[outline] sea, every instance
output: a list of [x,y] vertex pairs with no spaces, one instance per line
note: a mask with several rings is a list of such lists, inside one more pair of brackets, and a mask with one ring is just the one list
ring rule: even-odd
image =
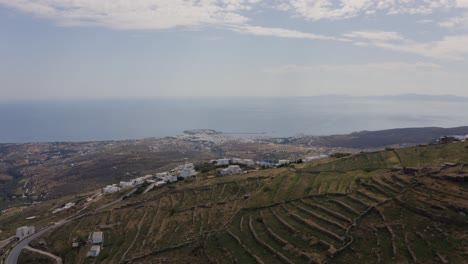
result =
[[317,96],[315,97],[166,97],[152,98],[30,101],[0,102],[0,143],[53,142],[74,141],[72,142],[111,140],[138,139],[181,135],[184,130],[197,129],[213,129],[230,135],[244,137],[260,136],[287,137],[301,135],[322,135],[343,134],[357,131],[412,127],[452,127],[468,125],[468,100],[452,100],[454,98],[374,97],[330,96]]

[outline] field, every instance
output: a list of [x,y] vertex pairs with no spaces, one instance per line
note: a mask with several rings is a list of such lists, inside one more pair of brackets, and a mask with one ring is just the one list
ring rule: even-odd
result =
[[[40,240],[39,247],[61,257],[67,263],[231,263],[462,263],[468,258],[468,189],[466,183],[468,172],[464,165],[468,160],[467,142],[445,145],[435,145],[357,154],[346,158],[329,160],[321,163],[301,164],[285,168],[262,170],[244,175],[195,180],[171,185],[143,194],[135,195],[103,211],[95,211],[92,206],[87,209],[91,214],[55,230]],[[97,260],[85,258],[90,246],[88,235],[95,230],[103,230],[105,239],[103,250]],[[71,249],[72,241],[83,241],[81,248]],[[2,223],[12,223],[13,216],[1,218]],[[26,253],[22,253],[23,264],[32,257]],[[111,200],[113,197],[105,197],[100,203]],[[442,165],[446,162],[455,163],[448,167]],[[23,216],[34,206],[23,211]]]

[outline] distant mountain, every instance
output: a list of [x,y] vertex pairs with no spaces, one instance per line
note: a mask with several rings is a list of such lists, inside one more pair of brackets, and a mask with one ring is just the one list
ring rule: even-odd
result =
[[463,127],[449,128],[432,127],[416,128],[403,128],[375,131],[365,131],[357,132],[345,135],[338,135],[315,137],[300,139],[299,140],[308,141],[310,145],[328,147],[337,147],[362,149],[369,148],[381,148],[386,146],[399,145],[410,145],[425,144],[433,142],[442,136],[453,135],[468,135],[468,126]]
[[468,98],[466,97],[457,96],[453,95],[434,95],[414,94],[403,94],[399,95],[379,96],[370,96],[365,98],[372,98],[382,100],[396,100],[403,101],[401,100],[418,101],[441,101],[462,102],[468,102]]

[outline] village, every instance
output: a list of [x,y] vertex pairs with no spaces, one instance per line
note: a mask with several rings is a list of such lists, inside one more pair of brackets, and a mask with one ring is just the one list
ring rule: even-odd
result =
[[[118,184],[108,185],[101,190],[104,195],[116,193],[128,189],[141,186],[145,183],[149,185],[144,192],[147,192],[156,187],[160,187],[169,183],[176,182],[180,180],[185,180],[198,174],[193,163],[187,163],[178,166],[169,172],[161,172],[154,175],[149,174],[144,176],[135,178],[129,181],[122,181]],[[276,168],[285,166],[292,163],[292,160],[278,160],[277,162],[267,161],[259,161],[255,162],[253,159],[231,158],[221,158],[223,159],[211,160],[210,159],[209,164],[213,164],[219,168],[218,173],[219,176],[224,176],[235,175],[248,172],[252,170],[257,170],[261,167],[266,168]],[[328,155],[319,155],[317,156],[308,157],[293,162],[298,163],[307,162],[328,158]]]

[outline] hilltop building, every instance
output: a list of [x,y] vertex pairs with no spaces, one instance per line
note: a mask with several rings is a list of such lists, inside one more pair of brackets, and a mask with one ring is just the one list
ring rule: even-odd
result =
[[275,166],[275,163],[267,161],[260,161],[256,162],[257,165],[261,167],[271,168]]
[[313,156],[307,157],[302,160],[305,162],[309,162],[311,161],[324,159],[330,157],[327,155],[320,155],[316,156]]
[[16,233],[16,237],[18,240],[22,240],[27,237],[35,233],[35,227],[33,226],[25,226],[17,228]]
[[242,173],[242,170],[239,165],[231,165],[226,168],[221,170],[220,173],[223,175],[233,175]]
[[232,164],[238,164],[247,166],[252,167],[256,166],[255,165],[255,162],[251,159],[247,159],[233,158],[232,160]]
[[187,164],[177,166],[175,170],[177,173],[178,171],[179,177],[180,177],[185,179],[189,177],[195,176],[197,173],[194,168],[194,165],[191,163],[185,163]]
[[114,185],[109,185],[104,188],[103,189],[103,193],[106,194],[112,194],[120,191],[122,189],[116,185],[118,184],[112,184]]
[[225,159],[220,159],[216,160],[216,166],[224,166],[229,165],[231,160],[229,159],[223,158]]
[[171,174],[167,172],[162,172],[164,173],[157,173],[157,176],[156,176],[159,181],[168,182],[176,182],[177,180],[177,176]]
[[282,166],[287,165],[291,163],[290,160],[279,160],[277,164],[275,165],[278,166]]

